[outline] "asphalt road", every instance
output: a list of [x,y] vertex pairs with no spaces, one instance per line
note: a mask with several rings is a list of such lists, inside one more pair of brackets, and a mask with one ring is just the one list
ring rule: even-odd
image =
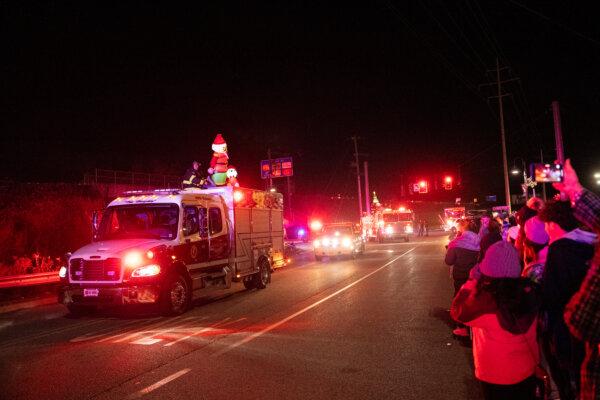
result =
[[414,238],[410,243],[370,244],[364,256],[354,260],[328,260],[316,263],[307,252],[285,268],[274,273],[268,289],[247,291],[239,284],[227,292],[199,299],[192,310],[174,319],[149,315],[125,316],[102,314],[72,319],[61,305],[52,305],[0,316],[0,397],[14,399],[113,399],[117,398],[198,399],[479,399],[481,395],[473,374],[470,348],[452,337],[448,311],[452,290],[448,269],[443,263],[445,237]]

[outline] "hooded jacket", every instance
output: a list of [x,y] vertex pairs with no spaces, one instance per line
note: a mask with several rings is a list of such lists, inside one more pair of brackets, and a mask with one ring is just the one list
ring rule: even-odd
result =
[[555,316],[561,321],[565,306],[579,288],[589,268],[594,252],[594,246],[596,239],[596,234],[576,229],[567,233],[562,237],[550,243],[543,275],[542,298],[542,308],[548,312],[549,319]]
[[448,265],[453,266],[452,273],[453,280],[467,280],[469,276],[469,272],[477,262],[480,250],[479,243],[479,236],[473,232],[469,231],[465,231],[449,243],[447,252],[445,258],[445,263]]
[[508,310],[499,308],[492,294],[487,291],[477,289],[477,280],[469,280],[461,289],[453,301],[451,312],[452,318],[472,327],[475,374],[478,379],[489,383],[507,385],[518,383],[531,376],[534,372],[539,360],[539,353],[536,335],[536,319],[537,311],[535,294],[530,286],[524,285],[520,308],[525,311],[518,316],[511,314]]

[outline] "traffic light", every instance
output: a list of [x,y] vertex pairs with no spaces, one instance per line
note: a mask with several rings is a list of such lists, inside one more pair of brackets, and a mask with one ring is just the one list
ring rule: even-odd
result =
[[444,180],[444,186],[445,190],[452,190],[453,178],[450,176],[446,176]]
[[419,189],[419,193],[422,194],[428,193],[428,182],[424,180],[422,180],[418,182]]

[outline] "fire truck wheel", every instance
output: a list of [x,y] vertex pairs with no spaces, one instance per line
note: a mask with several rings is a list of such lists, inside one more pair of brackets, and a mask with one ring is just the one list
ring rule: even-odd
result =
[[165,287],[162,298],[162,310],[163,314],[168,316],[179,315],[186,311],[190,303],[190,298],[188,285],[184,277],[179,274],[175,274],[168,278]]
[[267,285],[270,281],[270,277],[271,273],[269,263],[263,259],[259,265],[259,272],[253,276],[254,287],[258,289],[263,289],[267,287]]
[[407,235],[404,239],[404,242],[409,242],[409,238]]
[[318,262],[322,261],[322,256],[319,256],[315,255],[315,260]]

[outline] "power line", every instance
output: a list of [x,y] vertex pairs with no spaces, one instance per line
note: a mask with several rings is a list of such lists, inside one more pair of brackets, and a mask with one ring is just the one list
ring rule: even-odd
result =
[[523,4],[520,3],[514,0],[506,0],[510,3],[525,10],[530,13],[544,20],[560,27],[577,36],[582,39],[586,40],[595,44],[596,45],[600,45],[600,41],[599,41],[584,34],[566,25],[554,20],[538,11],[532,9]]

